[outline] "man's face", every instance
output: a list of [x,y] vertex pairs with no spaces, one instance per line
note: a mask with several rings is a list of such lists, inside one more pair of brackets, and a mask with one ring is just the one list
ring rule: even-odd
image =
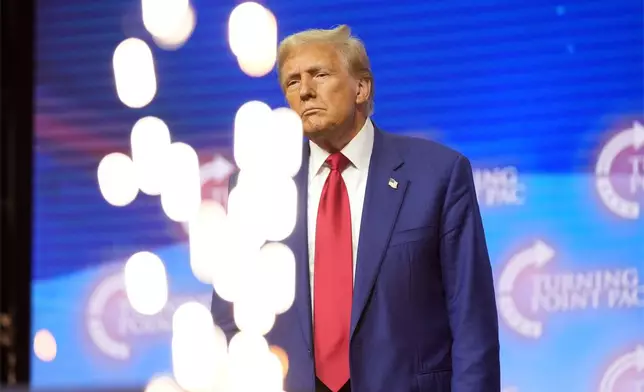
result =
[[335,130],[351,122],[355,113],[357,102],[358,82],[349,72],[340,55],[333,46],[325,44],[310,44],[297,48],[286,60],[281,68],[282,86],[287,100],[291,108],[302,117],[304,133],[308,136],[320,136],[323,132]]

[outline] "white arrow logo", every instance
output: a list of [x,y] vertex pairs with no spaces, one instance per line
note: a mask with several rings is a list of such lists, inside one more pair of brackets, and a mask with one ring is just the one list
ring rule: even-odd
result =
[[[221,155],[215,155],[213,159],[203,164],[200,168],[200,178],[202,190],[202,194],[204,191],[204,187],[211,181],[215,181],[216,183],[220,183],[228,179],[235,169],[235,165]],[[223,204],[227,198],[228,192],[228,186],[213,186],[209,194],[203,194],[203,195],[204,199],[214,201]],[[188,226],[188,222],[181,222],[186,234],[189,232]]]
[[599,387],[599,392],[616,392],[614,388],[617,382],[622,375],[629,370],[634,369],[638,372],[644,371],[644,346],[639,345],[632,351],[621,356],[610,365],[604,374]]
[[554,250],[542,241],[537,240],[532,246],[518,253],[511,258],[500,276],[498,291],[499,295],[498,301],[500,314],[508,326],[522,335],[531,338],[539,338],[542,334],[543,326],[540,321],[530,319],[522,314],[517,307],[513,297],[513,290],[517,279],[522,272],[527,268],[531,266],[540,268],[553,259],[555,254]]
[[638,202],[627,200],[620,196],[615,190],[610,179],[610,175],[614,160],[624,150],[632,146],[637,150],[644,146],[644,127],[640,122],[635,122],[631,128],[622,131],[617,134],[608,141],[602,150],[597,161],[595,170],[596,176],[596,188],[603,202],[612,212],[625,219],[637,219],[640,215],[640,206]]

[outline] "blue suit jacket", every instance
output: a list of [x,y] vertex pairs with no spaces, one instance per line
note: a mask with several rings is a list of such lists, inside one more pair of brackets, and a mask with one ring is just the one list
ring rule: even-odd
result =
[[[435,142],[384,133],[376,129],[364,203],[358,251],[351,322],[350,363],[352,392],[496,392],[500,390],[498,326],[492,273],[469,161],[464,156]],[[315,388],[311,303],[308,264],[307,221],[308,143],[305,143],[302,168],[296,178],[299,193],[297,224],[291,236],[284,242],[291,247],[296,257],[296,295],[293,308],[278,317],[272,331],[266,336],[269,343],[285,348],[290,366],[285,382],[286,392],[312,392]],[[232,316],[232,306],[214,294],[212,305],[214,320],[230,337],[237,331]],[[397,181],[397,189],[388,185],[391,178]]]

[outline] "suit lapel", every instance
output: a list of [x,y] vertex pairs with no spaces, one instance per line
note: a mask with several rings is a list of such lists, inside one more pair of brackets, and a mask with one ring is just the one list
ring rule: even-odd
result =
[[292,234],[284,242],[294,253],[296,261],[296,291],[294,305],[305,342],[308,348],[312,349],[312,319],[308,248],[308,225],[307,221],[308,187],[309,146],[308,141],[305,141],[303,145],[302,165],[294,180],[298,191],[296,224]]
[[402,203],[404,198],[408,182],[401,171],[397,171],[404,163],[396,148],[393,138],[375,128],[374,142],[367,182],[360,231],[352,308],[351,325],[351,337],[352,337],[363,313],[375,283],[381,263]]

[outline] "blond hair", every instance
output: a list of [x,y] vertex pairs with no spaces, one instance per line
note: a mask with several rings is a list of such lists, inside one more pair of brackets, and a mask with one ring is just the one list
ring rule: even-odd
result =
[[281,86],[282,79],[281,70],[284,63],[294,49],[300,46],[308,44],[329,44],[334,46],[340,55],[352,76],[361,79],[368,79],[371,83],[371,91],[366,103],[367,115],[373,114],[374,100],[374,81],[369,59],[364,44],[359,38],[352,36],[350,27],[346,25],[341,25],[332,29],[313,29],[307,30],[290,35],[281,41],[278,48],[277,63],[277,69],[278,77]]

